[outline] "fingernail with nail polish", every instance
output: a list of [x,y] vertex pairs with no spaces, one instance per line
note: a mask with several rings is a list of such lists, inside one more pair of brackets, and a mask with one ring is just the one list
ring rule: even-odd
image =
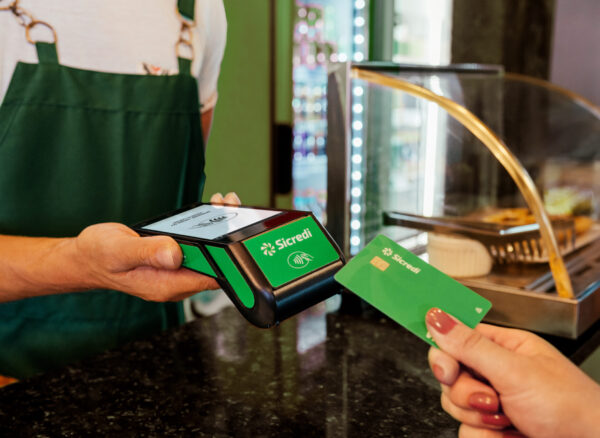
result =
[[497,397],[482,392],[478,392],[470,395],[468,399],[468,403],[471,408],[481,411],[493,413],[498,411],[499,405]]
[[505,415],[501,414],[486,414],[481,414],[481,419],[483,423],[488,425],[502,427],[507,427],[512,424],[510,420]]
[[438,332],[442,334],[446,334],[456,325],[456,321],[455,321],[447,314],[438,308],[432,308],[427,312],[426,319],[427,323],[431,326]]
[[439,365],[436,364],[432,365],[432,371],[434,375],[439,382],[444,383],[444,376],[445,374],[443,368]]

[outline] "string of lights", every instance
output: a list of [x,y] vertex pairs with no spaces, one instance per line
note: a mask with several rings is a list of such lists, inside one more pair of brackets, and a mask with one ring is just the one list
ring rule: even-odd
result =
[[[350,209],[350,252],[352,256],[360,250],[362,242],[361,233],[362,224],[363,178],[364,171],[363,154],[363,146],[365,138],[364,110],[365,106],[365,89],[360,85],[355,85],[352,90],[351,97],[351,155],[350,170],[351,168],[350,191],[351,204]],[[353,62],[363,62],[367,57],[367,16],[368,6],[366,0],[355,0],[354,5],[352,58]]]

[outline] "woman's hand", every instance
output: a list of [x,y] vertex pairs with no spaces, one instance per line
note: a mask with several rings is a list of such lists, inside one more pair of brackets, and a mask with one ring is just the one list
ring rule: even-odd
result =
[[529,437],[597,437],[600,433],[600,387],[551,345],[539,337],[528,332],[481,324],[474,330],[470,329],[439,309],[432,309],[427,313],[426,322],[430,333],[440,349],[430,348],[429,362],[435,376],[442,384],[441,404],[444,410],[462,423],[459,434],[461,438],[478,437],[486,438],[516,436],[522,436],[515,429]]

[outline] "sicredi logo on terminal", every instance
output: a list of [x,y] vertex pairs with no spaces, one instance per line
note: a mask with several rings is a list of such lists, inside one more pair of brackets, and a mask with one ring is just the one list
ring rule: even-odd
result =
[[309,239],[313,237],[311,232],[309,228],[305,228],[302,233],[290,237],[284,238],[280,238],[275,241],[275,246],[268,242],[263,243],[260,248],[262,252],[266,255],[270,256],[275,255],[276,249],[281,250],[288,247],[293,246],[298,243],[305,240]]

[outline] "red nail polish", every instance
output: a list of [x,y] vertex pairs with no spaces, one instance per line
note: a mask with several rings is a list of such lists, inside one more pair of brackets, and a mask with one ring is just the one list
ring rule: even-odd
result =
[[436,364],[435,363],[432,367],[432,371],[434,375],[439,382],[444,383],[444,375],[445,375],[444,371],[442,367]]
[[427,323],[431,326],[438,332],[442,334],[446,334],[456,325],[456,321],[455,321],[447,314],[438,308],[432,308],[427,312],[426,319]]
[[499,403],[497,397],[492,395],[481,392],[477,392],[470,395],[468,399],[468,403],[470,407],[477,410],[486,412],[493,413],[497,412],[499,408]]
[[481,419],[484,424],[501,427],[507,427],[512,424],[510,420],[505,415],[501,414],[491,414],[481,413]]

